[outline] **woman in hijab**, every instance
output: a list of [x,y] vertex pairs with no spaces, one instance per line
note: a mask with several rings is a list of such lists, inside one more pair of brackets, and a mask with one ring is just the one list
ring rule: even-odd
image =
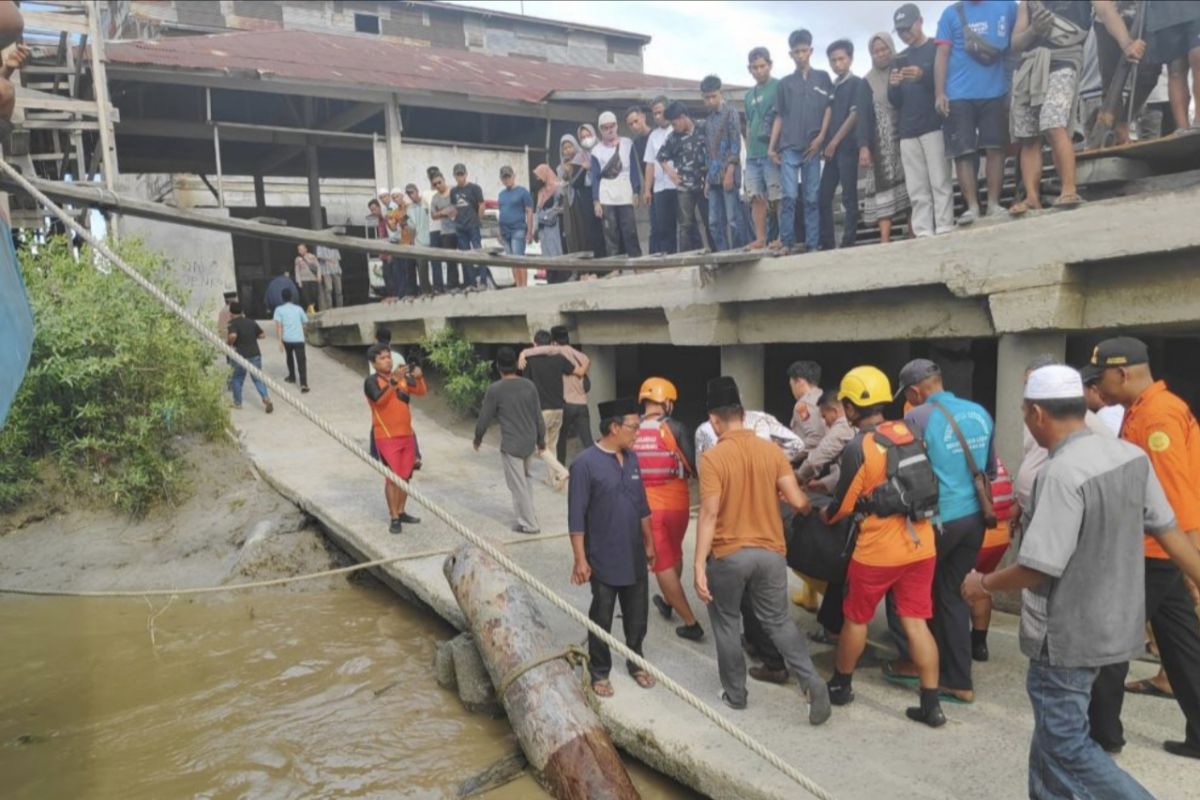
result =
[[872,68],[865,77],[873,95],[873,138],[870,149],[872,161],[871,169],[867,170],[864,217],[868,224],[878,223],[883,244],[890,241],[893,218],[910,207],[901,160],[897,110],[888,100],[889,72],[897,54],[891,34],[885,32],[876,34],[870,39],[869,50],[872,60]]
[[[565,187],[560,183],[556,174],[546,163],[535,168],[534,174],[541,184],[535,202],[535,222],[542,255],[552,257],[563,255],[563,222],[565,218],[566,198]],[[570,271],[547,269],[547,283],[565,282],[570,276]]]
[[566,204],[563,219],[563,233],[567,252],[572,253],[587,251],[595,252],[595,241],[592,230],[595,219],[593,208],[592,193],[588,179],[590,156],[574,136],[567,134],[560,138],[560,162],[557,173],[565,195]]

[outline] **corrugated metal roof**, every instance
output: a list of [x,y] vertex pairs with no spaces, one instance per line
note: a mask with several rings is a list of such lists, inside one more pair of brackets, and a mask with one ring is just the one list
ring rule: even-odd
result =
[[532,103],[542,102],[555,90],[631,90],[663,88],[697,88],[698,82],[631,72],[612,71],[455,50],[413,46],[365,37],[298,31],[264,31],[219,34],[112,43],[106,47],[106,61],[115,66],[142,66],[189,71],[226,71],[232,75],[330,83],[391,90],[462,94],[483,98]]

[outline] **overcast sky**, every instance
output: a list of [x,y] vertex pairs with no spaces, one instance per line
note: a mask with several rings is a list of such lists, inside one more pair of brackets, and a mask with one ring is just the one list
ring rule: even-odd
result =
[[[854,71],[861,75],[871,67],[865,44],[874,33],[892,30],[892,14],[903,0],[748,0],[743,2],[659,0],[586,0],[582,2],[524,0],[524,14],[638,32],[653,37],[644,52],[645,72],[673,77],[698,79],[715,72],[727,83],[748,85],[751,79],[746,71],[746,57],[750,49],[761,44],[771,50],[775,77],[781,77],[794,69],[787,53],[787,34],[798,28],[808,28],[814,36],[814,65],[826,69],[825,47],[836,38],[848,38],[856,45]],[[919,2],[928,35],[932,36],[947,0]],[[470,0],[461,4],[521,14],[520,0]],[[904,45],[896,40],[898,50]]]

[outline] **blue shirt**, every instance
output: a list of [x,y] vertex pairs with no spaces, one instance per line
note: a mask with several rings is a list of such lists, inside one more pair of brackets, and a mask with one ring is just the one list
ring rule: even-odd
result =
[[[1009,91],[1009,78],[1003,58],[991,65],[983,65],[966,53],[965,46],[965,35],[957,9],[958,3],[954,3],[945,9],[940,17],[935,38],[938,44],[947,44],[951,46],[946,83],[946,95],[951,100],[985,100],[1004,96]],[[986,2],[961,2],[970,28],[991,44],[1007,51],[1017,14],[1017,4],[1008,0],[990,0]]]
[[275,308],[273,320],[282,324],[282,338],[284,342],[293,343],[301,343],[305,341],[303,327],[308,320],[306,313],[301,307],[290,302]]
[[499,221],[501,228],[514,229],[526,228],[526,222],[525,209],[533,209],[533,199],[527,188],[520,186],[502,189],[498,195]]
[[282,294],[285,289],[291,290],[293,299],[300,299],[300,292],[297,286],[293,280],[289,275],[283,274],[277,276],[270,281],[266,290],[264,299],[269,309],[271,309],[281,306],[284,302]]
[[573,533],[583,532],[585,552],[595,580],[611,586],[629,586],[646,577],[647,566],[640,522],[651,515],[636,454],[629,452],[623,453],[623,463],[618,462],[615,454],[593,445],[578,455],[571,464],[568,498],[569,531]]
[[968,443],[977,467],[994,475],[994,455],[993,450],[994,422],[983,407],[971,401],[959,398],[946,390],[928,397],[923,404],[911,410],[905,418],[906,423],[924,439],[928,455],[939,484],[939,515],[943,524],[981,512],[972,475],[958,438],[943,413],[933,405],[936,400],[952,414]]

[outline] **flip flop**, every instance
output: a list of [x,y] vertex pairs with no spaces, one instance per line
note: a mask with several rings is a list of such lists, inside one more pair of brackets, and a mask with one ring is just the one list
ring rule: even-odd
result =
[[650,689],[656,685],[655,679],[646,671],[640,670],[631,674],[633,678],[642,689]]
[[596,696],[606,698],[614,696],[614,691],[610,681],[606,679],[592,681],[591,686],[593,692]]
[[1077,193],[1071,193],[1073,194],[1061,195],[1054,201],[1055,208],[1066,208],[1064,209],[1074,208],[1080,205],[1084,202],[1083,198]]
[[1009,215],[1013,217],[1020,217],[1032,211],[1040,210],[1040,208],[1032,205],[1025,201],[1020,201],[1013,204],[1008,210]]
[[1165,692],[1154,684],[1151,679],[1144,679],[1130,684],[1126,684],[1125,688],[1125,692],[1131,694],[1137,694],[1168,699],[1174,699],[1174,693]]
[[919,682],[919,677],[914,675],[910,675],[896,671],[891,660],[883,664],[882,671],[882,675],[885,681],[898,686],[911,687],[916,686]]

